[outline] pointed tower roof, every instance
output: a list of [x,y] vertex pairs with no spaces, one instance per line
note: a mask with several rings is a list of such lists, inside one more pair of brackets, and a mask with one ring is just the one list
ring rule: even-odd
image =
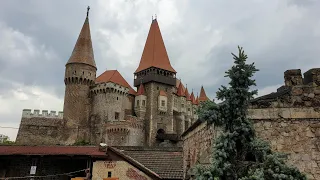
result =
[[138,89],[136,96],[143,95],[145,94],[145,90],[143,84],[141,83]]
[[88,7],[87,14],[87,16],[84,23],[82,28],[75,45],[72,53],[67,63],[67,64],[74,63],[80,63],[90,65],[96,68],[96,63],[95,63],[93,50],[91,36],[90,32],[89,17],[88,19],[89,11],[90,7]]
[[195,104],[195,97],[193,91],[190,96],[190,97],[192,104]]
[[106,71],[96,78],[95,82],[97,83],[112,82],[121,85],[121,86],[129,88],[129,94],[135,95],[136,93],[135,91],[122,76],[117,70],[108,70]]
[[186,87],[185,93],[186,99],[187,101],[191,101],[190,95],[187,88]]
[[185,97],[186,95],[185,96],[185,91],[183,89],[183,85],[180,81],[180,83],[177,90],[177,95],[181,97]]
[[200,104],[199,103],[199,99],[197,95],[195,102],[196,105]]
[[201,88],[199,99],[199,102],[201,102],[209,100],[209,99],[206,94],[204,89],[202,85]]
[[154,67],[166,70],[172,72],[176,73],[176,72],[171,65],[170,62],[165,46],[161,33],[158,23],[156,19],[154,19],[151,24],[148,36],[145,45],[139,65],[135,72],[136,73],[151,67]]

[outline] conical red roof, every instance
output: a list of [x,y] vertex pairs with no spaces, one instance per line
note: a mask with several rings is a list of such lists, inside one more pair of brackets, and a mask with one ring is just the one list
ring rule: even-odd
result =
[[151,67],[154,67],[166,70],[172,72],[176,72],[171,65],[170,62],[165,46],[161,33],[158,23],[156,19],[154,19],[151,24],[149,32],[145,45],[141,59],[138,67],[135,72],[136,73]]
[[185,91],[183,91],[183,86],[181,82],[180,83],[177,90],[177,95],[181,97],[185,97],[186,95],[185,96]]
[[129,88],[129,94],[131,94],[135,95],[137,93],[134,90],[127,82],[117,70],[108,70],[106,71],[96,78],[95,82],[97,83],[110,82],[112,82],[121,85],[121,86]]
[[143,95],[145,94],[145,90],[143,84],[141,83],[138,89],[136,96]]
[[90,28],[88,16],[87,16],[84,23],[72,53],[67,63],[67,64],[74,63],[81,63],[90,65],[96,68],[96,63],[95,63],[93,50],[91,36],[90,32]]
[[199,99],[197,95],[195,102],[196,105],[200,104],[199,103]]
[[206,94],[204,89],[202,85],[199,98],[199,102],[201,102],[209,100],[209,99]]
[[185,93],[186,99],[187,101],[191,101],[190,94],[188,93],[188,89],[186,87]]
[[190,96],[190,97],[192,104],[195,104],[195,97],[193,91]]

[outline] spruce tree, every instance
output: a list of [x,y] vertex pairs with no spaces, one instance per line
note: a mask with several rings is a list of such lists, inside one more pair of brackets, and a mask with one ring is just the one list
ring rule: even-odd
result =
[[250,87],[256,85],[253,78],[254,73],[258,71],[255,67],[254,63],[250,64],[246,64],[247,56],[241,47],[237,47],[239,51],[238,55],[233,54],[234,64],[226,73],[226,77],[230,78],[229,87],[223,86],[217,91],[217,99],[224,101],[218,105],[209,102],[202,104],[199,110],[199,118],[213,124],[221,130],[220,136],[216,139],[213,147],[212,164],[207,168],[200,166],[196,166],[196,178],[199,180],[303,180],[307,178],[295,168],[286,164],[287,155],[278,153],[272,151],[268,143],[257,138],[252,123],[247,117],[247,113],[249,101],[253,98],[253,95],[257,94],[257,90],[250,91]]

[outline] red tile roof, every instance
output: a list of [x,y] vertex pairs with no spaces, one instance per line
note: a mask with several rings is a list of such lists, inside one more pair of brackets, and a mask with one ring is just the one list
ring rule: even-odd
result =
[[141,83],[138,89],[138,93],[137,91],[136,96],[143,95],[145,94],[145,90],[143,84]]
[[176,72],[171,65],[170,62],[165,46],[161,33],[157,20],[156,19],[152,21],[147,39],[145,45],[141,59],[138,67],[135,72],[136,73],[149,68],[154,67],[166,70],[172,72]]
[[177,95],[181,97],[185,97],[186,95],[185,96],[185,91],[183,89],[183,85],[180,81],[180,83],[177,90]]
[[193,91],[190,96],[190,97],[192,104],[193,104],[197,103],[195,101],[195,97]]
[[162,96],[167,96],[166,92],[162,90],[160,90],[159,95]]
[[176,88],[178,88],[180,84],[181,83],[183,91],[184,92],[185,92],[185,88],[181,80],[177,79],[176,80]]
[[67,63],[67,64],[74,63],[82,63],[90,65],[96,68],[96,64],[95,63],[93,50],[92,46],[92,42],[91,38],[89,20],[87,16],[83,25],[83,26],[79,35],[72,53]]
[[185,92],[186,98],[187,101],[191,101],[190,95],[187,88],[186,88]]
[[95,82],[98,83],[108,82],[112,82],[128,88],[129,88],[129,94],[131,94],[135,95],[136,93],[136,92],[128,83],[117,70],[106,70],[106,71],[96,78]]
[[199,99],[199,102],[201,102],[209,100],[209,99],[206,94],[204,89],[202,85],[201,88]]
[[10,146],[0,146],[0,156],[5,155],[76,155],[95,156],[106,156],[105,152],[101,152],[98,147],[88,146],[17,146],[14,145]]

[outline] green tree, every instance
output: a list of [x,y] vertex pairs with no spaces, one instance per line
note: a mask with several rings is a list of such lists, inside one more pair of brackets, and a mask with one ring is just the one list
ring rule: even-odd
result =
[[2,139],[2,143],[1,141],[0,144],[7,145],[14,144],[15,142],[14,141],[10,141],[10,138],[8,136],[4,136],[3,141]]
[[215,126],[221,128],[222,132],[215,141],[213,155],[213,162],[210,167],[206,168],[199,165],[195,168],[196,176],[197,180],[303,180],[307,178],[295,168],[286,164],[286,155],[278,153],[272,151],[268,143],[261,140],[256,137],[252,122],[247,117],[248,104],[253,95],[257,94],[257,90],[250,91],[250,87],[256,85],[253,78],[254,73],[259,70],[255,68],[254,63],[250,64],[246,64],[247,56],[241,47],[237,47],[239,51],[238,55],[233,54],[234,64],[226,73],[226,77],[230,78],[229,87],[223,86],[217,91],[217,99],[224,101],[218,105],[211,103],[207,103],[202,105],[199,111],[199,118],[215,124]]

